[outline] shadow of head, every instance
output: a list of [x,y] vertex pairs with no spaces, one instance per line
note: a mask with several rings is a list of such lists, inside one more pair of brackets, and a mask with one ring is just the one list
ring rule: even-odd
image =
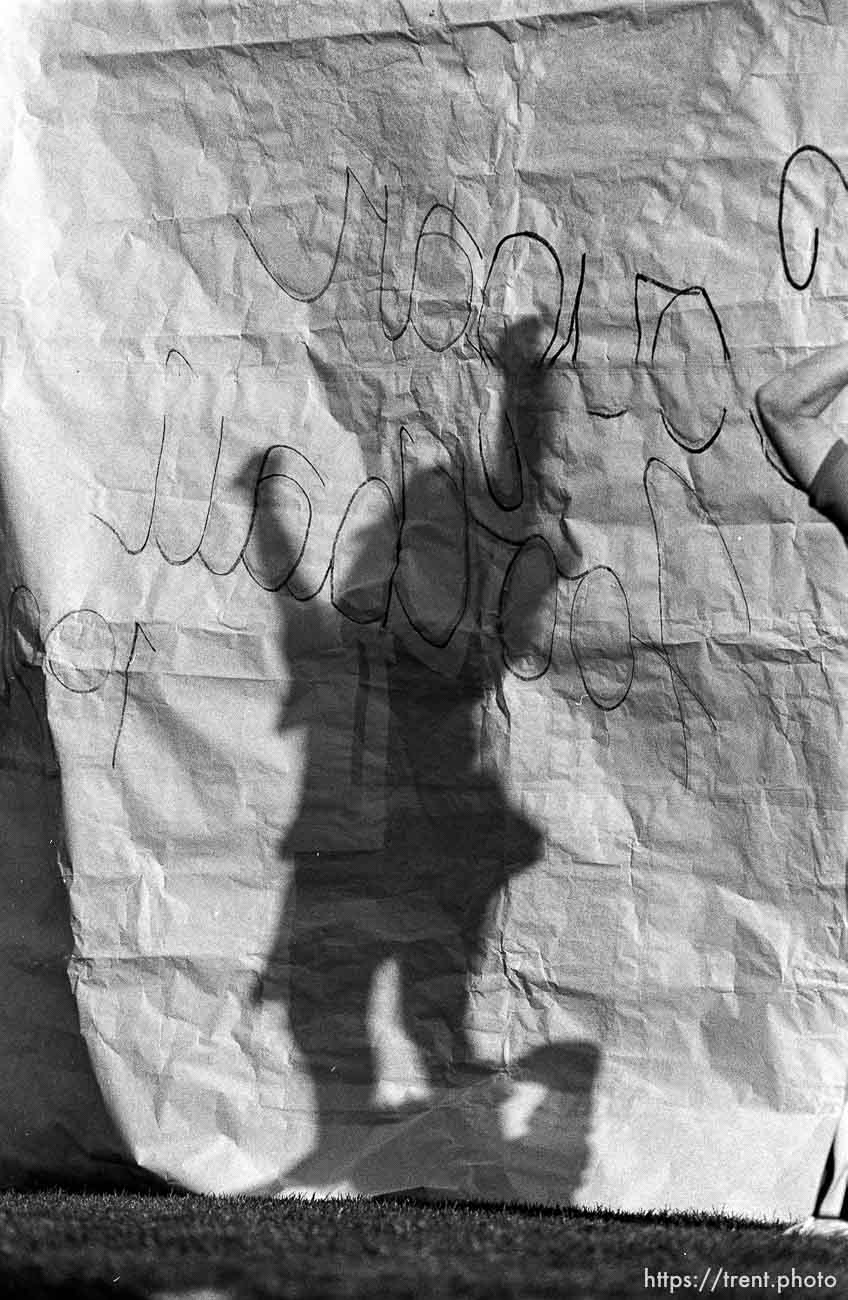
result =
[[[551,363],[552,340],[550,323],[537,313],[504,322],[489,360],[500,377],[500,433],[489,430],[486,449],[489,478],[498,483],[509,470],[512,455],[522,464],[524,485],[536,484],[538,488],[559,476],[562,437],[561,420],[562,393],[558,389],[557,374]],[[541,495],[546,496],[550,489],[546,488]]]
[[521,1058],[511,1073],[515,1081],[539,1083],[553,1091],[571,1094],[576,1097],[591,1098],[599,1070],[601,1057],[600,1049],[593,1042],[585,1040],[550,1043],[534,1050]]
[[532,313],[511,320],[506,318],[486,349],[487,357],[509,379],[540,383],[544,381],[549,351],[553,341],[551,326],[540,314]]

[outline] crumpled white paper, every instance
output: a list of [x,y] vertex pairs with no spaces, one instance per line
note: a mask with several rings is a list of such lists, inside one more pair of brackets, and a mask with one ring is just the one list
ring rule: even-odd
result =
[[3,703],[4,1031],[16,1044],[1,1075],[8,1180],[54,1168],[87,1177],[129,1164],[201,1191],[360,1192],[426,1187],[472,1196],[797,1214],[809,1209],[845,1082],[844,543],[772,464],[751,407],[756,385],[804,350],[842,337],[847,163],[841,153],[848,14],[779,4],[348,5],[92,4],[21,6],[10,28],[0,186],[3,524]]

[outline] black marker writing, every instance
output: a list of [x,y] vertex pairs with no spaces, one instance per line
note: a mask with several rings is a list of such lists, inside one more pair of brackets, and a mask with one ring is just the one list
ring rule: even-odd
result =
[[136,621],[134,625],[133,637],[127,659],[122,672],[123,682],[122,699],[119,722],[113,747],[111,763],[112,769],[116,767],[118,749],[125,722],[129,697],[130,671],[135,659],[139,636],[141,636],[151,651],[155,654],[156,648],[140,623]]

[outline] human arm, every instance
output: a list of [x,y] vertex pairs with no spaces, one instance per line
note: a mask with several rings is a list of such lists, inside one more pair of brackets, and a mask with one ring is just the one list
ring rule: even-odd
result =
[[836,423],[823,414],[848,384],[848,343],[841,343],[818,351],[763,384],[755,395],[757,410],[766,433],[785,465],[801,488],[808,491],[823,461],[840,436]]

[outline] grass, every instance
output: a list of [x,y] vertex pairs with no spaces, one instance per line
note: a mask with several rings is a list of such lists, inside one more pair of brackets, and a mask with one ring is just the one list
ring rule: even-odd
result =
[[401,1199],[315,1201],[120,1194],[101,1195],[52,1192],[0,1193],[0,1295],[28,1300],[66,1296],[85,1300],[182,1297],[188,1300],[267,1300],[325,1296],[329,1300],[454,1297],[458,1300],[506,1300],[513,1297],[601,1300],[606,1297],[695,1295],[709,1268],[703,1295],[848,1296],[848,1243],[784,1237],[779,1224],[680,1214],[633,1215],[514,1206],[430,1204]]

